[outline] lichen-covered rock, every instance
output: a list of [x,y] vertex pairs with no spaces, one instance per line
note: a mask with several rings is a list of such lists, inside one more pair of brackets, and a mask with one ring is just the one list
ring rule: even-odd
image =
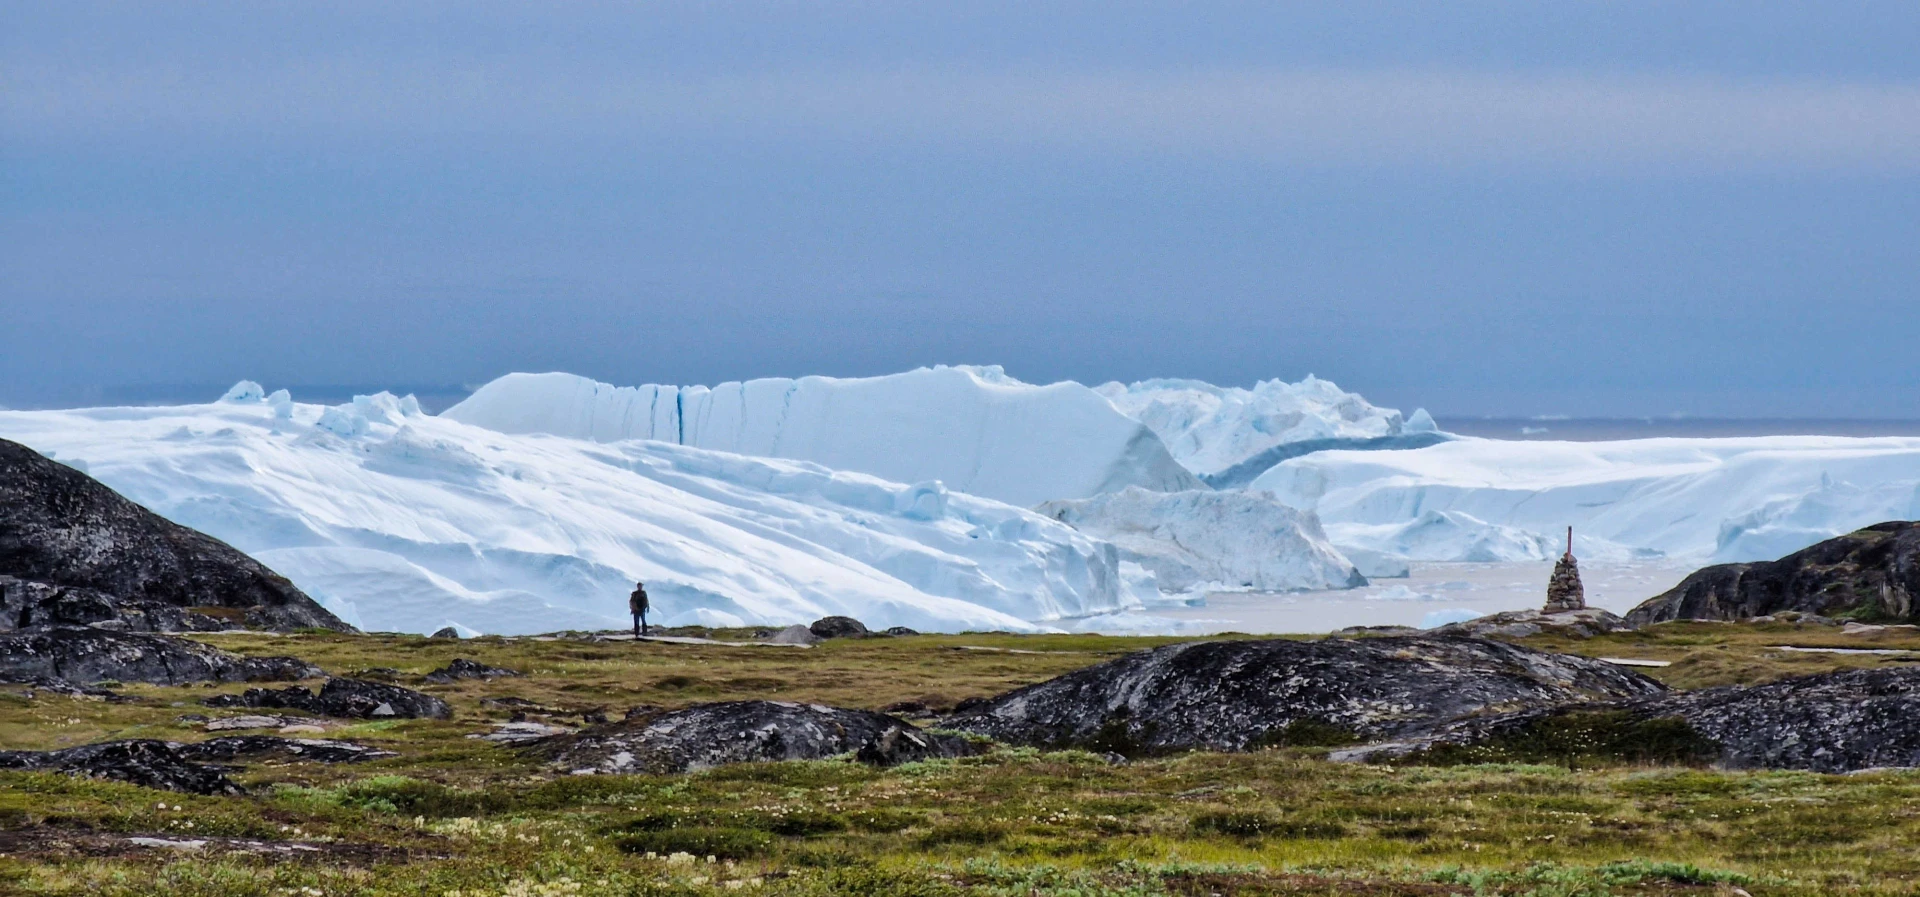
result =
[[100,743],[53,751],[0,751],[0,769],[58,772],[81,777],[119,781],[151,788],[206,795],[227,795],[243,793],[243,789],[228,779],[221,770],[191,762],[165,741],[140,739]]
[[1428,631],[1430,635],[1521,638],[1545,632],[1575,638],[1588,638],[1609,632],[1630,628],[1621,617],[1601,608],[1583,608],[1578,610],[1555,612],[1528,610],[1503,612],[1445,625]]
[[450,683],[464,679],[477,679],[490,680],[496,678],[521,676],[518,671],[482,664],[466,658],[456,658],[445,667],[432,671],[424,677],[426,681],[442,684]]
[[696,705],[676,711],[651,713],[540,742],[531,749],[561,768],[578,773],[676,773],[735,763],[819,759],[852,753],[866,761],[883,765],[939,757],[963,756],[975,752],[971,744],[961,737],[924,732],[898,718],[867,711],[776,701],[737,701]]
[[858,620],[848,616],[828,616],[814,622],[807,628],[818,639],[849,638],[864,637],[870,635],[870,630]]
[[1862,617],[1880,621],[1920,623],[1920,523],[1895,521],[1879,524],[1817,544],[1772,562],[1715,565],[1694,572],[1673,589],[1645,601],[1625,616],[1634,627],[1674,620],[1736,620],[1791,611],[1817,615]]
[[[1584,717],[1619,719],[1618,725],[1671,720],[1682,725],[1676,730],[1698,745],[1695,758],[1722,768],[1796,769],[1835,774],[1877,767],[1920,767],[1920,667],[1844,671],[1802,676],[1754,686],[1728,686],[1635,699],[1531,710],[1452,722],[1412,737],[1340,752],[1335,759],[1371,760],[1448,748],[1535,746],[1557,725]],[[1643,737],[1618,749],[1639,750]],[[1565,746],[1586,751],[1595,744]],[[1605,756],[1606,744],[1594,753]]]
[[284,631],[304,627],[353,630],[283,578],[230,545],[160,517],[73,468],[47,458],[27,446],[0,439],[0,577],[0,630],[52,624],[109,624],[135,631],[195,630],[245,628]]
[[308,739],[258,735],[239,735],[219,737],[200,742],[173,745],[175,752],[184,759],[197,762],[222,762],[269,757],[286,760],[302,760],[326,763],[350,763],[396,756],[396,753],[345,741],[321,739]]
[[222,695],[207,699],[202,703],[214,707],[277,708],[297,710],[323,716],[370,719],[389,718],[449,718],[452,709],[439,698],[399,686],[346,678],[334,678],[327,681],[317,694],[299,686],[280,689],[249,689],[240,695]]
[[1472,714],[1660,694],[1665,689],[1654,680],[1600,661],[1472,638],[1381,637],[1356,639],[1229,641],[1182,644],[1136,653],[1002,695],[949,717],[946,726],[1017,744],[1094,749],[1136,755],[1185,749],[1242,750],[1277,744],[1311,744],[1388,737]]
[[0,679],[27,682],[41,677],[80,684],[112,681],[177,685],[194,682],[289,681],[324,675],[317,666],[292,657],[249,658],[189,640],[149,634],[109,631],[91,627],[56,627],[0,634]]

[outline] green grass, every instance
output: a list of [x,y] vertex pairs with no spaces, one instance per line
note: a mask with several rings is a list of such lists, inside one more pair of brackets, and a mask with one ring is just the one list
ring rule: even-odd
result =
[[[765,696],[873,708],[908,699],[944,707],[1170,640],[1061,636],[966,635],[832,642],[811,650],[490,639],[463,642],[314,633],[289,636],[221,636],[207,639],[247,654],[294,653],[334,671],[386,666],[456,707],[453,720],[354,723],[328,733],[400,752],[400,757],[352,766],[261,763],[235,775],[252,793],[236,798],[196,797],[44,774],[0,773],[0,893],[112,897],[137,894],[368,897],[404,895],[1030,895],[1712,895],[1913,894],[1920,884],[1920,774],[1897,771],[1838,777],[1796,772],[1721,772],[1699,767],[1690,735],[1600,715],[1579,715],[1441,765],[1366,766],[1326,762],[1324,752],[1351,734],[1302,724],[1262,752],[1147,757],[1116,765],[1094,752],[999,748],[982,757],[924,762],[884,771],[840,761],[745,765],[674,776],[562,776],[511,750],[466,738],[515,712],[481,700],[513,696],[567,714]],[[1706,685],[1880,662],[1877,658],[1785,654],[1766,646],[1842,640],[1833,630],[1686,624],[1552,646],[1592,654],[1677,660],[1654,674]],[[236,688],[130,688],[137,705],[0,691],[0,746],[41,748],[118,737],[205,738],[182,714],[210,714],[197,699]],[[458,655],[529,672],[525,677],[423,687],[414,678]],[[208,840],[198,853],[134,847],[129,835]],[[1903,647],[1920,641],[1901,630],[1866,644]]]

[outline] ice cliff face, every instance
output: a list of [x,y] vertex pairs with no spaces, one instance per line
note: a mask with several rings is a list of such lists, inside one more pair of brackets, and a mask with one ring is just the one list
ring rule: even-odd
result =
[[[1201,477],[1215,477],[1286,444],[1325,443],[1321,448],[1339,447],[1338,442],[1356,442],[1437,433],[1434,420],[1422,409],[1406,420],[1398,410],[1375,407],[1360,396],[1311,376],[1293,385],[1277,379],[1259,382],[1254,388],[1222,387],[1195,380],[1157,379],[1125,385],[1112,381],[1095,389],[1122,412],[1146,425],[1164,442],[1178,462]],[[1274,455],[1265,467],[1285,459]],[[1249,480],[1261,470],[1253,470],[1244,478]]]
[[1205,487],[1171,456],[1151,429],[1121,413],[1094,391],[1071,381],[1038,387],[1010,378],[997,367],[937,367],[872,378],[763,379],[708,387],[658,386],[618,387],[567,374],[511,374],[493,381],[441,416],[508,434],[540,433],[601,442],[646,439],[756,456],[802,460],[904,482],[939,480],[951,489],[1027,507],[1046,500],[1086,497],[1134,485],[1163,492]]
[[1281,591],[1353,588],[1367,583],[1364,577],[1329,543],[1313,515],[1283,505],[1267,493],[1197,491],[1160,493],[1133,488],[1088,499],[1049,502],[1036,508],[1041,513],[1119,547],[1122,559],[1134,561],[1154,573],[1161,591],[1186,592],[1202,589]]
[[99,480],[166,518],[221,538],[275,569],[350,623],[369,629],[426,632],[451,624],[470,631],[516,633],[627,625],[625,597],[635,579],[645,579],[660,622],[783,625],[843,613],[875,625],[943,631],[1034,628],[1136,607],[1155,593],[1149,576],[1124,573],[1116,549],[1030,511],[953,491],[932,480],[909,485],[796,461],[758,458],[636,439],[605,445],[579,438],[507,434],[420,413],[417,404],[383,394],[328,408],[261,395],[256,387],[209,405],[0,413],[0,434],[88,470]]
[[[1781,436],[1753,438],[1670,438],[1600,442],[1565,442],[1462,439],[1415,451],[1328,451],[1287,461],[1262,474],[1250,488],[1272,491],[1283,503],[1317,512],[1336,545],[1374,548],[1440,560],[1549,558],[1564,526],[1575,527],[1577,555],[1602,557],[1657,553],[1680,558],[1732,562],[1769,559],[1881,521],[1920,519],[1920,437]],[[1488,557],[1444,556],[1450,547],[1483,553]]]

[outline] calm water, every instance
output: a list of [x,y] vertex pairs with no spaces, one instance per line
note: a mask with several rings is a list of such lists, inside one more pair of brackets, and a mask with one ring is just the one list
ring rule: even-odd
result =
[[1920,436],[1920,420],[1783,419],[1683,418],[1605,419],[1469,418],[1451,417],[1437,420],[1443,430],[1469,436],[1501,439],[1594,441],[1665,437],[1737,437],[1787,435],[1824,435],[1859,437],[1882,436]]
[[[1208,594],[1204,606],[1152,610],[1147,613],[1185,622],[1182,632],[1319,633],[1354,626],[1404,625],[1423,626],[1435,612],[1472,611],[1481,614],[1541,607],[1552,564],[1544,561],[1511,563],[1415,563],[1408,578],[1375,580],[1364,589],[1292,593],[1237,592]],[[1699,565],[1664,559],[1656,561],[1616,563],[1582,562],[1581,569],[1588,605],[1622,613],[1675,585]]]

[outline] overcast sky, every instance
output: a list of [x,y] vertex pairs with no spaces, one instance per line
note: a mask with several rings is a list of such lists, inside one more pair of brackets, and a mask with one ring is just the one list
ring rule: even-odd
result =
[[933,363],[998,363],[1028,381],[1195,377],[1231,384],[1316,373],[1386,404],[1450,414],[1920,416],[1920,3],[1691,2],[935,3],[93,3],[62,0],[0,5],[0,404],[27,406],[251,377],[271,385],[471,385],[512,370],[568,370],[619,383],[705,383],[759,376],[882,373]]

